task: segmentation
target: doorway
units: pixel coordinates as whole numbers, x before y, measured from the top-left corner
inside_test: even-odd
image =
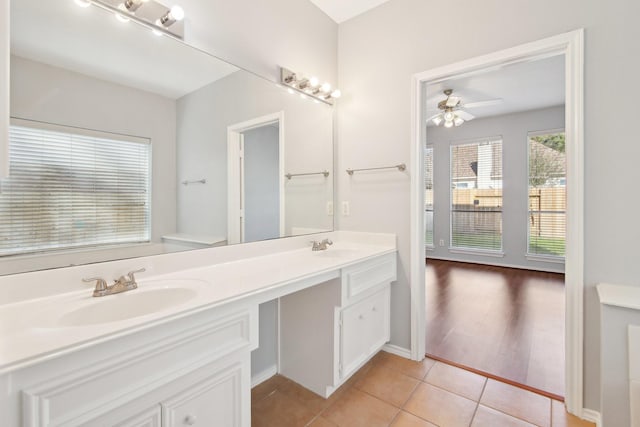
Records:
[[[424,86],[441,82],[457,77],[472,75],[483,70],[560,55],[565,59],[565,108],[567,168],[567,211],[565,273],[566,300],[565,307],[566,324],[565,343],[565,400],[568,412],[583,416],[582,400],[583,392],[583,356],[582,352],[583,332],[583,262],[584,243],[582,231],[584,214],[583,187],[584,179],[583,160],[583,30],[572,32],[541,40],[414,75],[413,117],[414,141],[412,153],[412,197],[411,232],[412,346],[412,357],[418,361],[425,355],[425,296],[424,279],[425,275],[424,182],[424,143],[426,139]]]
[[[274,238],[283,237],[285,233],[284,152],[284,113],[280,112],[228,126],[228,244],[250,242]]]

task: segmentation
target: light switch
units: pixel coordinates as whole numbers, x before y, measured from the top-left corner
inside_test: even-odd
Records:
[[[328,216],[334,215],[334,206],[333,201],[328,201],[326,207],[326,212]]]
[[[343,201],[342,204],[342,215],[345,216],[349,216],[350,214],[350,206],[348,201]]]

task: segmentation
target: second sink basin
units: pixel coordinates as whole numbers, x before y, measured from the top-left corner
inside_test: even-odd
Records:
[[[207,282],[192,280],[159,280],[149,281],[140,285],[138,289],[114,295],[96,298],[87,304],[66,313],[59,318],[56,326],[66,327],[71,326],[82,326],[120,321],[162,311],[185,303],[195,298],[199,294],[195,286],[201,286]]]

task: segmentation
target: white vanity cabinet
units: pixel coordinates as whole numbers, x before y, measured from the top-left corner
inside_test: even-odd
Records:
[[[390,253],[341,269],[340,277],[322,285],[313,287],[280,298],[280,372],[287,377],[324,397],[328,397],[358,369],[377,353],[390,338],[390,285],[396,278],[396,253]]]
[[[257,348],[257,305],[243,306],[233,305],[214,308],[156,325],[148,329],[104,342],[33,366],[17,370],[3,377],[3,381],[10,390],[7,397],[10,405],[3,404],[3,426],[109,426],[136,427],[213,426],[250,427],[250,350]]]

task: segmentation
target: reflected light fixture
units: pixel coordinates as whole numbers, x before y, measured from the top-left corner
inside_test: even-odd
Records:
[[[320,80],[314,76],[307,78],[283,67],[281,69],[281,83],[287,87],[290,93],[299,92],[317,101],[321,101],[329,104],[333,104],[333,100],[339,98],[341,95],[341,91],[337,89],[331,90],[331,85],[327,82],[320,84]]]
[[[444,125],[444,127],[449,128],[453,127],[453,126],[457,127],[463,124],[465,120],[457,114],[456,110],[447,107],[444,111],[436,115],[430,119],[432,123],[437,126]]]
[[[180,21],[184,21],[185,13],[181,6],[175,5],[169,8],[156,0],[74,0],[77,5],[83,7],[87,7],[93,5],[114,13],[119,21],[126,22],[132,20],[149,28],[157,35],[166,35],[176,37],[180,39],[184,39],[184,23],[176,24]]]

